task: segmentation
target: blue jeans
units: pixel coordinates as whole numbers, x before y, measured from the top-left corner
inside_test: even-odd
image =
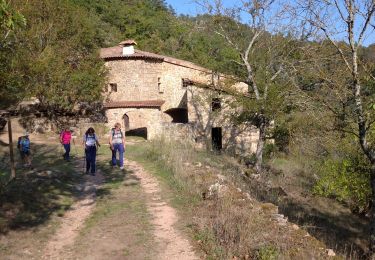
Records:
[[[123,167],[124,161],[124,153],[125,151],[124,146],[121,142],[121,144],[113,144],[112,157],[112,164],[114,167],[117,163],[116,156],[117,150],[119,153],[119,159],[120,167]]]
[[[70,150],[70,144],[63,144],[65,151],[64,158],[65,160],[69,160],[70,158],[70,154],[69,156]]]
[[[86,156],[86,172],[89,172],[91,169],[91,173],[94,174],[95,174],[96,168],[96,146],[86,146],[85,152]]]

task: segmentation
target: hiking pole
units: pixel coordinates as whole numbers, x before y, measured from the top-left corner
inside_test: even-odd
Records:
[[[83,174],[85,174],[85,168],[86,164],[85,166],[86,162],[86,151],[84,148],[83,153],[84,151],[83,162]]]

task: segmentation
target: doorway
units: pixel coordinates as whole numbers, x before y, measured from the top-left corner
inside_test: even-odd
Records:
[[[216,128],[212,128],[212,134],[211,132],[212,140],[212,149],[216,151],[220,151],[222,148],[222,128],[220,127],[214,127]]]
[[[124,114],[123,118],[124,122],[125,131],[129,130],[130,125],[129,122],[129,118],[127,114]]]

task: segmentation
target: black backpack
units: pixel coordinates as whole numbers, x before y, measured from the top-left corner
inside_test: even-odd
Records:
[[[112,129],[112,138],[113,138],[115,134],[115,130],[113,127]],[[121,129],[120,128],[121,138],[123,138],[123,134]]]

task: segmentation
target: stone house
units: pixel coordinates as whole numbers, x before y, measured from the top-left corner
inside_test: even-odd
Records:
[[[139,134],[149,139],[153,139],[160,135],[183,140],[187,140],[202,146],[206,146],[211,149],[224,149],[234,153],[241,154],[255,152],[258,132],[252,125],[234,125],[230,118],[234,111],[230,106],[231,96],[227,94],[218,87],[223,76],[219,76],[211,71],[190,62],[139,50],[135,48],[136,44],[133,40],[127,40],[114,47],[101,49],[101,55],[109,71],[108,82],[104,91],[106,99],[104,105],[109,128],[113,126],[115,122],[121,122],[127,133]],[[234,84],[235,89],[247,90],[247,84]]]

